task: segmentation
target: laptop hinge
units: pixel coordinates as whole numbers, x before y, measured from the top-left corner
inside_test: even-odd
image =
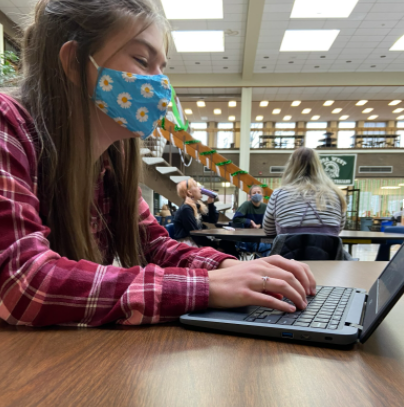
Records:
[[[350,326],[356,328],[361,331],[363,331],[363,326],[358,324],[352,323],[346,323],[347,326]]]

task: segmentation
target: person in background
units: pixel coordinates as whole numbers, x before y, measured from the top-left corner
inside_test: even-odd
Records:
[[[200,247],[208,246],[223,250],[227,254],[237,255],[234,243],[229,241],[223,241],[211,240],[210,238],[202,236],[191,236],[190,232],[194,230],[201,230],[205,227],[202,222],[213,223],[217,223],[219,215],[214,204],[214,198],[208,197],[206,206],[201,200],[202,197],[201,188],[195,180],[191,178],[181,182],[177,186],[177,191],[178,195],[184,202],[175,214],[173,222],[174,224],[174,234],[173,238],[188,245]]]
[[[257,185],[252,185],[248,195],[248,201],[245,202],[239,207],[234,215],[232,223],[235,228],[251,228],[258,229],[262,228],[263,218],[267,206],[263,202],[263,190],[261,186]],[[258,252],[263,257],[268,256],[271,248],[271,244],[261,242],[258,247],[255,243],[249,242],[236,243],[236,247],[240,250],[248,252]]]
[[[303,147],[296,150],[289,158],[282,178],[281,187],[273,192],[269,201],[264,218],[264,228],[266,235],[271,236],[278,234],[313,233],[328,234],[338,236],[345,224],[347,207],[344,195],[335,185],[325,172],[316,151],[309,148]]]
[[[172,216],[167,204],[164,204],[162,207],[162,208],[159,214],[158,215],[162,217],[167,217]]]
[[[277,257],[243,263],[210,247],[194,248],[170,239],[166,229],[157,223],[139,189],[139,177],[143,171],[139,140],[149,137],[166,113],[171,94],[169,79],[163,73],[166,65],[170,34],[169,24],[152,0],[38,0],[34,20],[25,30],[22,51],[22,84],[15,96],[0,94],[0,226],[0,319],[14,325],[45,326],[58,324],[85,327],[114,323],[126,325],[152,324],[174,320],[184,313],[209,308],[227,308],[255,305],[291,312],[307,306],[306,296],[315,294],[316,282],[307,265]],[[294,306],[269,293],[277,293],[290,299]],[[266,292],[262,287],[264,277],[270,277]]]

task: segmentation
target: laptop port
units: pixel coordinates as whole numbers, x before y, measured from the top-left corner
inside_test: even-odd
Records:
[[[282,332],[281,335],[281,337],[286,338],[293,338],[293,333],[286,332]]]
[[[325,339],[325,340],[329,340],[330,341],[334,339],[331,337],[326,336]]]

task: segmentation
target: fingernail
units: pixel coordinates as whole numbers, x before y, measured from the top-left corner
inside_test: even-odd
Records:
[[[296,311],[296,307],[292,306],[289,306],[289,311],[291,312],[295,312]]]

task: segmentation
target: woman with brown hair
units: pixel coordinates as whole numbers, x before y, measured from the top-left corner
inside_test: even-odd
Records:
[[[0,94],[0,226],[0,318],[11,324],[38,326],[57,324],[93,326],[114,322],[126,325],[163,322],[190,311],[208,307],[233,307],[251,304],[293,311],[294,307],[262,291],[262,277],[271,276],[267,290],[289,297],[300,308],[306,307],[305,296],[315,291],[315,281],[307,266],[279,258],[251,262],[247,272],[244,265],[230,256],[208,248],[192,248],[172,240],[151,214],[138,187],[141,174],[140,139],[149,136],[166,111],[171,92],[168,78],[162,74],[167,62],[168,26],[166,20],[158,14],[151,0],[40,0],[36,6],[34,23],[25,31],[23,49],[23,78],[19,100]],[[117,258],[122,266],[111,265]]]

